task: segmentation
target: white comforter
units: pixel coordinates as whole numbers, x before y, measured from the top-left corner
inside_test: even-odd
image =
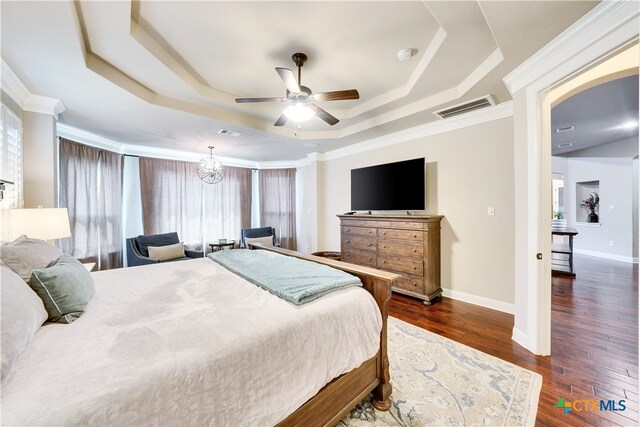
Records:
[[[70,325],[47,324],[37,332],[2,385],[2,424],[7,425],[186,425],[246,426],[274,425],[296,409],[332,379],[355,368],[377,353],[382,319],[373,298],[361,287],[338,291],[298,308],[251,284],[208,259],[194,260],[93,273],[97,291],[84,316]]]

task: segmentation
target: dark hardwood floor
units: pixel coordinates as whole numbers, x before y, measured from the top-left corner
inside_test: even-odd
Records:
[[[536,425],[547,426],[621,425],[625,426],[638,425],[639,416],[638,381],[638,265],[576,255],[575,260],[577,278],[553,277],[552,282],[552,355],[547,357],[535,356],[511,340],[514,319],[512,315],[446,298],[426,307],[421,301],[394,293],[388,314],[540,374],[543,378]],[[623,411],[570,411],[566,416],[555,406],[559,397],[569,401],[585,399],[592,400],[625,400],[627,409]]]

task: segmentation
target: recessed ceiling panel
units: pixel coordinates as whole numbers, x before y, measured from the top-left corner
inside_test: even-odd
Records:
[[[299,51],[306,53],[309,59],[303,69],[302,82],[316,92],[343,89],[358,88],[363,101],[395,88],[405,83],[437,30],[437,22],[422,2],[183,2],[177,8],[173,2],[141,2],[140,16],[152,26],[210,85],[240,96],[278,96],[284,93],[284,87],[273,68],[277,66],[295,69],[290,55]],[[400,48],[413,48],[416,54],[411,62],[400,63],[395,55]]]

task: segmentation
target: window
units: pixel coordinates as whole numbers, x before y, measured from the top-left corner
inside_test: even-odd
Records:
[[[2,103],[0,110],[0,179],[14,184],[5,184],[0,205],[2,208],[3,222],[4,226],[0,228],[0,240],[4,240],[8,235],[8,231],[4,228],[8,223],[6,217],[8,209],[15,208],[19,208],[23,207],[22,184],[23,179],[22,174],[22,124],[21,119]]]
[[[22,207],[22,124],[21,119],[2,103],[1,111],[0,128],[0,168],[1,166],[0,178],[6,181],[13,182],[13,185],[7,185],[4,194],[4,200],[3,207],[8,208],[17,208]]]

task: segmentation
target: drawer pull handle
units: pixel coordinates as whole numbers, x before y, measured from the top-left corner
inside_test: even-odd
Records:
[[[383,259],[382,264],[386,264],[386,260],[385,262]]]
[[[373,246],[374,244],[373,243],[369,243],[368,246]]]
[[[384,247],[385,249],[389,247],[387,245],[383,245],[383,249]]]
[[[384,232],[381,234],[385,235],[388,233]]]
[[[412,281],[412,285],[415,286],[418,284],[414,281],[413,283]]]
[[[347,227],[346,232],[350,232],[350,229],[348,228]]]
[[[345,253],[345,256],[349,256],[349,253]]]
[[[369,256],[368,261],[372,261],[372,257],[370,257]]]
[[[370,230],[369,229],[368,234],[372,234],[372,230]]]
[[[414,234],[413,237],[416,238],[417,238],[417,234]]]
[[[413,251],[415,254],[417,251],[417,249],[414,248]]]
[[[416,270],[417,269],[415,265],[413,268],[413,270]]]
[[[347,240],[346,243],[350,243],[350,240]]]

